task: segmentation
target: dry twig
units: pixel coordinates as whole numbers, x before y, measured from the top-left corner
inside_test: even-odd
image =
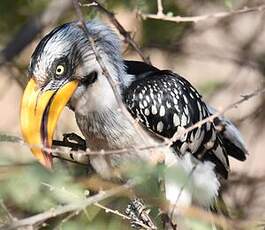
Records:
[[[57,188],[51,185],[46,183],[43,183],[41,184],[49,188],[50,192],[51,191],[62,193],[66,193],[66,195],[69,195],[76,199],[83,200],[83,197],[81,197],[65,189],[64,187],[60,189],[61,188]],[[123,214],[117,210],[114,210],[107,207],[97,202],[96,203],[92,204],[102,209],[107,213],[111,213],[120,217],[123,219],[125,219],[131,221],[131,218],[128,216]],[[144,229],[149,229],[151,230],[151,228],[145,224],[139,221],[137,221],[136,224]],[[81,210],[77,211],[75,211],[68,216],[68,217],[63,220],[66,221],[70,218],[77,215],[77,213],[79,214]],[[85,194],[84,194],[85,196],[87,195]],[[87,198],[89,198],[88,196]]]
[[[265,88],[255,90],[255,91],[246,95],[242,95],[242,98],[231,104],[230,104],[218,112],[202,120],[187,128],[183,128],[180,132],[175,133],[172,138],[168,139],[161,143],[157,144],[140,147],[131,147],[120,149],[114,150],[110,150],[92,151],[88,149],[85,151],[62,151],[62,149],[54,148],[46,148],[42,146],[30,146],[26,143],[19,137],[5,134],[0,134],[0,142],[5,142],[18,143],[23,145],[27,145],[29,147],[38,147],[43,149],[46,151],[52,152],[53,157],[59,158],[63,160],[68,160],[73,159],[71,161],[82,164],[83,163],[87,163],[87,157],[91,155],[101,155],[122,154],[127,153],[133,150],[140,151],[155,149],[167,147],[172,145],[172,143],[179,139],[183,135],[195,129],[200,127],[204,124],[208,122],[213,122],[213,120],[219,116],[223,115],[230,110],[237,107],[244,102],[252,98],[261,94],[265,93]],[[65,145],[62,143],[61,147],[69,147],[69,144]],[[74,159],[70,158],[69,158],[69,154],[72,154]],[[86,159],[86,161],[83,160]]]
[[[134,40],[131,35],[130,32],[126,31],[125,29],[116,18],[114,13],[108,10],[101,4],[97,1],[88,1],[91,3],[87,4],[81,4],[81,6],[94,7],[95,7],[106,15],[108,15],[107,16],[115,27],[116,27],[120,34],[124,37],[124,41],[132,46],[142,59],[145,62],[151,65],[150,58],[144,54],[141,50],[139,46]]]
[[[47,220],[70,212],[73,212],[86,209],[87,207],[105,199],[116,195],[132,188],[138,183],[130,181],[125,184],[111,189],[106,191],[103,191],[99,193],[84,200],[74,203],[68,204],[63,206],[59,206],[55,208],[36,215],[23,219],[11,222],[11,223],[0,227],[0,230],[9,230],[21,228],[23,227],[38,226],[43,223]]]
[[[80,8],[79,1],[77,0],[73,0],[73,2],[79,21],[79,25],[82,30],[83,28],[83,30],[89,41],[91,45],[93,51],[95,55],[97,61],[102,70],[103,74],[107,79],[109,83],[112,88],[114,95],[118,105],[118,112],[122,112],[125,117],[128,121],[135,129],[135,130],[141,138],[142,144],[144,144],[145,146],[146,135],[145,133],[139,125],[137,121],[131,115],[125,106],[122,100],[122,98],[120,94],[119,84],[120,83],[113,79],[113,78],[110,74],[101,57],[98,51],[97,50],[96,45],[94,39],[90,36],[82,13]]]
[[[173,22],[177,23],[188,22],[196,23],[198,22],[205,21],[213,19],[220,19],[237,15],[242,14],[254,12],[260,12],[265,10],[265,4],[259,5],[261,6],[249,7],[245,7],[241,9],[236,10],[232,10],[228,12],[221,12],[210,14],[203,15],[199,16],[192,16],[188,17],[182,16],[170,16],[168,15],[163,13],[163,9],[162,2],[161,0],[158,0],[158,10],[157,14],[145,14],[141,12],[139,12],[140,16],[144,19],[148,19],[147,18],[160,20]]]

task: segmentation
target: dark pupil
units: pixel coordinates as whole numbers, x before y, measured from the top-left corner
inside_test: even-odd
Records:
[[[57,71],[59,74],[62,73],[62,67],[58,67]]]

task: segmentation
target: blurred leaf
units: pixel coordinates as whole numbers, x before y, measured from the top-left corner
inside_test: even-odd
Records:
[[[174,16],[173,12],[170,12],[170,11],[165,14],[169,17],[173,17]]]
[[[226,85],[226,83],[222,81],[213,80],[209,80],[204,83],[204,84],[199,86],[198,89],[201,94],[205,96],[207,96],[211,95],[215,93],[220,89]]]
[[[187,229],[205,230],[212,230],[213,228],[211,224],[203,222],[199,220],[194,219],[190,219],[186,218],[185,221],[185,227],[187,227]]]
[[[227,8],[232,9],[233,6],[232,1],[233,0],[224,0],[224,3]]]
[[[23,24],[27,21],[29,17],[39,13],[44,9],[48,2],[47,0],[19,0],[13,1],[5,0],[1,0],[0,9],[0,29],[1,33],[0,40],[0,46],[2,42],[3,43],[6,43],[10,36],[11,36],[16,32],[18,31],[22,24]]]
[[[77,183],[73,183],[73,178],[68,174],[66,170],[57,168],[56,174],[48,171],[38,164],[33,164],[35,165],[26,166],[22,168],[21,167],[17,169],[15,167],[10,174],[7,181],[6,179],[1,185],[2,189],[0,190],[0,194],[2,198],[7,199],[11,201],[17,205],[22,209],[36,211],[40,211],[45,210],[52,207],[57,204],[61,204],[73,202],[84,198],[83,190],[81,188]],[[50,186],[51,187],[45,186],[45,184]]]

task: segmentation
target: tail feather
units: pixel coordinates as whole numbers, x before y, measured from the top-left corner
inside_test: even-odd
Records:
[[[212,205],[211,209],[210,209],[212,213],[216,214],[218,216],[223,217],[228,220],[232,217],[231,216],[227,207],[224,200],[223,199],[221,194],[219,194]],[[215,224],[213,224],[213,228],[211,229],[218,230],[223,230],[228,229],[224,226],[218,226]]]
[[[220,121],[223,122],[224,128],[224,130],[221,136],[226,149],[229,155],[239,160],[244,161],[248,152],[245,146],[245,144],[240,133],[237,128],[236,128],[232,122],[224,118],[224,119]]]
[[[239,131],[232,122],[223,116],[221,116],[216,119],[215,118],[214,125],[223,127],[222,131],[220,132],[220,136],[224,145],[225,148],[228,154],[229,155],[239,160],[243,161],[246,159],[246,155],[248,155],[248,150],[247,152],[246,146],[241,135]],[[207,104],[208,109],[211,114],[217,113],[215,109],[208,105]]]
[[[228,209],[223,199],[221,194],[219,194],[217,198],[215,200],[213,204],[212,203],[211,211],[217,215],[224,216],[222,217],[230,218],[229,210]]]

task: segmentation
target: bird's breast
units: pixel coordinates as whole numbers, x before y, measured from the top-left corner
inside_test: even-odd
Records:
[[[112,111],[107,111],[104,113],[90,113],[85,116],[76,113],[76,117],[77,123],[80,129],[86,140],[88,148],[92,151],[98,151],[102,154],[90,156],[90,162],[98,174],[107,179],[118,176],[117,169],[127,162],[136,162],[140,160],[148,160],[150,153],[143,151],[139,153],[132,149],[132,146],[137,147],[141,142],[139,136],[135,130],[124,115],[116,111],[116,114]],[[109,154],[109,151],[115,152],[116,151],[125,150],[123,149],[127,150],[121,153],[115,153]],[[144,140],[150,142],[155,142],[150,136],[150,140]]]

